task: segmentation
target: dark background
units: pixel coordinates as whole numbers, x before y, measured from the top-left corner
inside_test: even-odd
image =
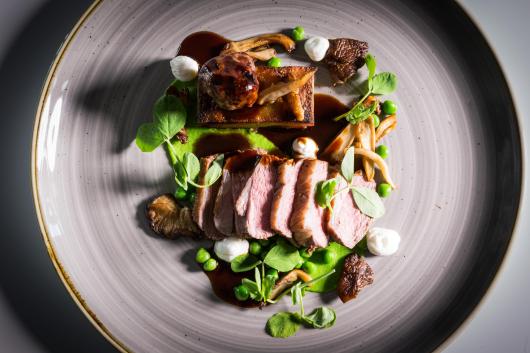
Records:
[[[48,256],[37,222],[32,198],[30,164],[33,124],[41,89],[50,65],[60,45],[71,28],[90,4],[92,0],[0,0],[0,117],[2,124],[0,131],[1,182],[0,187],[1,204],[0,221],[0,348],[0,352],[103,352],[117,352],[82,314],[61,282]],[[528,201],[524,198],[516,234],[509,254],[494,287],[470,322],[447,348],[445,352],[530,352],[530,276],[527,272],[530,268],[530,219],[525,218]],[[524,140],[529,141],[530,135],[525,127],[530,121],[530,72],[527,61],[530,56],[529,24],[530,0],[460,0],[476,19],[495,49],[510,83],[519,112]]]

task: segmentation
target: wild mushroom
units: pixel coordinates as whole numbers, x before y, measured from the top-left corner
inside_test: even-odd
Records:
[[[304,271],[298,269],[294,269],[288,273],[280,280],[276,284],[272,290],[270,295],[270,299],[273,300],[275,299],[282,293],[296,282],[296,281],[301,280],[304,282],[308,282],[312,280],[312,277]]]
[[[363,148],[371,151],[375,151],[375,129],[373,120],[370,116],[368,119],[362,121],[355,125],[354,130],[355,139],[354,146],[357,148]],[[375,173],[373,162],[367,158],[362,158],[362,162],[366,177],[369,181],[373,180]]]
[[[393,182],[390,176],[389,168],[383,158],[376,153],[372,151],[366,149],[360,148],[355,148],[354,152],[355,154],[368,159],[375,163],[375,164],[380,170],[384,180],[395,190],[396,186]]]
[[[164,194],[155,198],[147,205],[146,216],[149,221],[149,225],[154,232],[169,239],[173,239],[180,235],[192,236],[195,235],[200,234],[200,231],[193,221],[191,209],[186,207],[180,207],[177,203],[176,199],[170,194]]]
[[[325,149],[322,153],[320,157],[322,159],[332,163],[339,163],[344,156],[345,150],[352,145],[355,135],[355,129],[354,125],[348,124],[334,139]]]
[[[250,38],[239,41],[231,42],[227,43],[224,48],[221,54],[233,53],[238,52],[246,52],[258,47],[268,46],[274,44],[278,44],[282,46],[287,52],[291,52],[295,47],[295,42],[289,37],[283,34],[279,33],[273,33],[271,34],[265,34]]]
[[[297,121],[303,121],[305,112],[301,102],[300,96],[298,92],[291,92],[286,95],[286,99],[288,104],[291,108],[294,115]]]
[[[312,70],[301,77],[297,79],[286,82],[282,82],[274,84],[263,90],[259,92],[257,103],[260,105],[276,102],[275,101],[279,98],[293,92],[297,93],[299,89],[307,83],[313,76],[316,70]]]
[[[391,115],[381,121],[380,125],[377,127],[376,132],[376,141],[378,141],[389,133],[396,128],[397,124],[397,120],[396,115]]]
[[[344,264],[338,284],[337,289],[339,297],[343,303],[355,298],[357,296],[361,289],[373,283],[373,271],[363,257],[360,257],[354,253],[349,255],[345,259]]]
[[[276,50],[273,48],[268,48],[266,49],[254,51],[247,51],[246,53],[254,59],[257,60],[262,61],[266,61],[270,59],[275,56],[276,56]]]

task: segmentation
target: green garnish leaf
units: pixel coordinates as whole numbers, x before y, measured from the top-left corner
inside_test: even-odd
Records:
[[[261,294],[256,282],[251,280],[247,278],[243,278],[242,281],[242,285],[247,288],[249,292],[250,298],[257,301],[261,301]]]
[[[341,171],[342,175],[346,180],[349,184],[352,180],[354,176],[355,171],[354,162],[355,160],[354,147],[349,147],[346,151],[343,159],[341,163]]]
[[[362,121],[367,119],[369,117],[376,111],[378,103],[376,101],[366,108],[364,104],[356,104],[345,116],[346,120],[352,124],[356,124]]]
[[[372,78],[371,93],[379,95],[390,94],[396,89],[397,85],[397,78],[395,74],[388,72],[383,72],[378,74],[377,74]]]
[[[363,187],[353,187],[351,188],[354,200],[360,211],[366,215],[373,218],[379,218],[384,215],[385,211],[384,205],[380,197],[377,192],[371,189]]]
[[[314,269],[312,270],[311,274],[314,279],[323,278],[309,285],[306,289],[311,292],[318,292],[322,293],[334,290],[337,286],[338,281],[343,267],[345,257],[353,252],[352,250],[342,245],[331,241],[324,251],[315,251],[310,258],[305,260],[315,265]],[[326,251],[332,252],[334,261],[326,263],[324,256]],[[327,276],[332,270],[336,270],[331,275]]]
[[[337,179],[328,179],[317,184],[315,193],[315,197],[318,205],[323,208],[331,208],[331,201],[334,194],[337,183]]]
[[[212,185],[221,177],[224,159],[224,155],[220,154],[211,165],[205,175],[205,186],[209,187],[210,186]]]
[[[136,143],[142,152],[151,152],[159,146],[165,141],[165,137],[159,130],[155,123],[145,123],[141,124],[137,131],[136,139]]]
[[[188,175],[183,163],[177,160],[173,167],[174,170],[175,182],[181,187],[185,190],[188,190]]]
[[[293,314],[288,312],[279,312],[270,317],[267,322],[266,327],[266,331],[270,336],[278,338],[286,338],[294,335],[298,330],[300,326],[299,322]]]
[[[331,308],[327,307],[319,307],[314,310],[308,315],[302,317],[304,323],[308,325],[313,328],[320,329],[328,328],[334,325],[336,319],[336,315],[335,311]]]
[[[245,254],[237,257],[230,263],[232,271],[237,273],[249,271],[256,267],[263,262],[255,256],[250,254]]]
[[[376,62],[375,57],[370,54],[368,54],[365,59],[365,64],[368,70],[368,80],[367,78],[369,92],[370,91],[372,90],[371,84],[372,86],[372,79],[375,74],[376,66]]]
[[[301,261],[301,257],[298,251],[295,247],[284,240],[280,239],[276,245],[269,250],[263,261],[267,265],[281,272],[287,272],[295,268],[296,265]]]
[[[200,164],[199,160],[194,154],[190,152],[186,152],[183,157],[183,163],[189,180],[194,181],[197,177],[200,171]]]

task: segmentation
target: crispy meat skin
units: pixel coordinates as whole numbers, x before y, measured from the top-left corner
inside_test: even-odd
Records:
[[[214,222],[214,209],[216,197],[221,183],[221,178],[216,183],[209,187],[203,188],[198,188],[193,210],[193,219],[202,230],[207,238],[215,240],[221,239],[225,237],[225,235],[218,231]],[[208,157],[201,158],[201,170],[200,170],[198,182],[203,185],[205,184],[205,176],[207,171],[217,156],[216,154]]]
[[[355,74],[359,68],[363,66],[365,61],[364,59],[368,52],[368,43],[348,38],[329,39],[330,44],[324,60],[330,72],[334,85],[342,84]]]
[[[303,128],[314,125],[314,102],[313,98],[314,82],[314,76],[299,90],[300,104],[303,110],[303,119],[294,115],[294,108],[290,104],[286,97],[279,98],[276,102],[260,106],[256,104],[253,106],[231,111],[220,108],[216,103],[204,90],[202,82],[209,79],[201,69],[199,73],[198,114],[197,122],[199,125],[222,128],[241,127],[258,127],[275,126],[291,128]],[[256,73],[261,91],[275,83],[296,79],[311,71],[317,70],[313,67],[296,66],[275,68],[263,66],[257,66]]]
[[[359,257],[356,253],[352,253],[345,258],[344,266],[338,284],[338,294],[342,302],[344,303],[352,299],[356,298],[361,289],[373,283],[373,271],[363,257]]]
[[[256,74],[256,68],[253,60],[247,53],[234,53],[215,57],[206,62],[201,68],[199,74],[201,78],[199,81],[199,89],[209,95],[220,108],[228,110],[234,110],[252,106],[258,97],[259,83]]]

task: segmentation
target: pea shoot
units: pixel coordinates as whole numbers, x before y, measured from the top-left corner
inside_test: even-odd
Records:
[[[270,67],[281,67],[281,59],[277,57],[273,57],[267,61],[267,65]]]
[[[387,197],[390,195],[392,188],[389,184],[385,183],[382,183],[377,186],[377,191],[380,197]]]
[[[375,114],[373,114],[372,117],[375,129],[376,128],[380,125],[380,120],[379,116],[378,116]]]
[[[301,26],[296,26],[292,31],[292,35],[293,40],[298,41],[302,41],[305,37],[305,31],[303,27]]]

